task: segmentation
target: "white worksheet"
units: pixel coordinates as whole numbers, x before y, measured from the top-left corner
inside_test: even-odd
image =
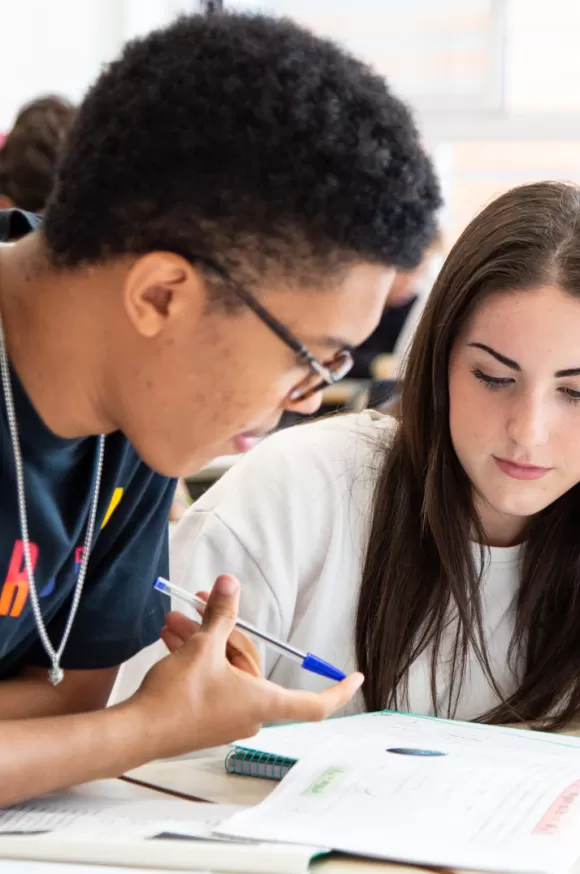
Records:
[[[0,810],[0,835],[31,833],[54,833],[58,839],[77,838],[81,835],[93,838],[100,837],[109,841],[117,839],[142,838],[167,833],[183,836],[211,838],[213,830],[221,820],[242,809],[236,805],[222,805],[195,803],[168,798],[132,801],[108,796],[85,797],[71,794],[57,793]]]
[[[43,862],[63,865],[62,874],[74,874],[65,866],[84,863],[127,866],[133,869],[149,868],[187,871],[240,872],[247,874],[306,874],[310,859],[322,851],[317,847],[256,841],[237,841],[215,835],[214,830],[223,819],[243,810],[243,806],[196,803],[162,796],[132,800],[115,791],[88,786],[81,791],[73,790],[54,793],[0,810],[0,874],[12,874],[9,866],[17,864],[24,874],[45,874],[38,866]],[[102,874],[97,866],[93,874]]]
[[[472,751],[479,755],[488,753],[522,757],[541,755],[566,758],[576,755],[580,762],[580,738],[554,734],[425,717],[386,711],[336,719],[329,719],[319,723],[302,723],[262,729],[257,735],[233,746],[274,755],[297,759],[327,748],[330,743],[337,742],[359,744],[361,749],[382,751],[385,747],[399,744],[436,747],[447,752],[453,750],[469,756]]]
[[[429,743],[430,749],[413,734],[408,732],[403,743],[368,752],[359,745],[333,741],[325,753],[303,758],[266,800],[256,807],[240,813],[219,827],[220,833],[240,837],[302,843],[317,842],[336,850],[381,858],[440,867],[522,872],[526,874],[551,874],[568,870],[580,853],[580,760],[575,751],[569,756],[538,755],[534,756],[481,755],[476,744],[467,756],[461,744]]]

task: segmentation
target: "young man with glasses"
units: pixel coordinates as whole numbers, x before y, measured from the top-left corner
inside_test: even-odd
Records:
[[[346,374],[351,352],[378,322],[395,268],[417,263],[433,232],[438,187],[410,116],[380,78],[335,46],[290,23],[261,16],[192,16],[132,44],[101,76],[78,111],[41,229],[0,250],[1,467],[0,472],[0,805],[76,782],[118,774],[151,758],[175,755],[252,734],[264,719],[320,719],[346,703],[362,680],[356,675],[318,695],[279,689],[225,651],[237,610],[238,582],[227,576],[217,579],[200,632],[153,668],[134,697],[103,710],[120,664],[160,636],[165,606],[151,587],[156,575],[167,573],[167,515],[176,478],[233,447],[242,450],[275,426],[284,410],[315,411],[322,387]]]

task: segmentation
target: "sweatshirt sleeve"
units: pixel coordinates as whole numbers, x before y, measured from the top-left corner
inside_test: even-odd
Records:
[[[275,434],[240,461],[193,505],[177,527],[170,545],[172,580],[192,592],[210,588],[218,574],[229,573],[239,578],[241,585],[240,616],[265,631],[284,640],[288,639],[307,604],[316,594],[320,579],[327,567],[331,541],[336,542],[338,520],[346,517],[341,511],[346,502],[353,502],[353,484],[364,472],[357,456],[368,458],[368,422],[376,432],[376,426],[367,413],[295,427]],[[262,663],[268,677],[280,655],[261,649]],[[349,532],[344,530],[343,544],[347,549]]]

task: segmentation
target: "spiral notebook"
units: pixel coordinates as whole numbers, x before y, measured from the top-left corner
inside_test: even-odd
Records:
[[[325,720],[318,723],[302,723],[266,728],[250,739],[233,745],[225,760],[225,768],[228,773],[280,781],[298,761],[314,751],[326,749],[331,744],[361,742],[367,750],[383,752],[386,747],[430,747],[443,744],[478,745],[497,747],[518,754],[528,749],[530,744],[538,745],[538,752],[549,747],[551,754],[565,753],[571,746],[580,752],[580,743],[577,738],[513,728],[507,728],[386,711]]]
[[[228,753],[225,762],[226,771],[231,774],[238,774],[244,776],[258,777],[273,780],[280,781],[296,763],[298,759],[269,754],[239,747]]]

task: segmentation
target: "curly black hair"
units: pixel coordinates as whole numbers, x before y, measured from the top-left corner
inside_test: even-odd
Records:
[[[69,137],[45,218],[44,231],[52,263],[64,268],[99,262],[110,257],[161,250],[176,251],[191,260],[205,258],[260,282],[276,271],[293,283],[313,282],[356,260],[409,268],[417,264],[433,234],[440,198],[437,180],[407,107],[392,95],[382,78],[330,41],[318,37],[289,20],[257,15],[229,13],[217,16],[192,15],[127,45],[121,57],[104,71],[83,102]]]

